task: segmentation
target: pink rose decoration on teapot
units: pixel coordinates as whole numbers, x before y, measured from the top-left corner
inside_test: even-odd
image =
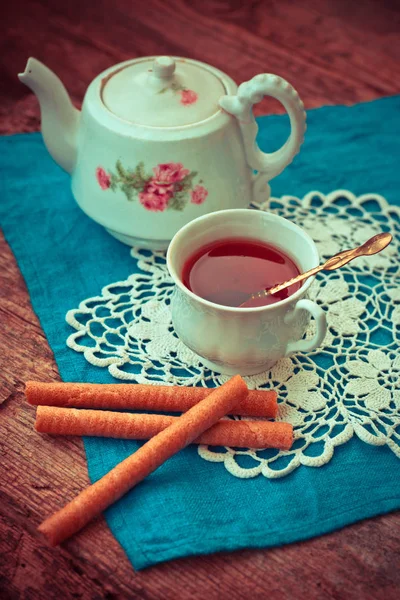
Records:
[[[156,167],[153,168],[154,175],[154,179],[159,185],[176,183],[183,180],[186,176],[190,174],[190,170],[183,168],[182,163],[163,163],[165,164],[160,164]]]
[[[139,193],[139,200],[142,205],[148,210],[154,211],[156,212],[165,210],[169,201],[171,197],[171,190],[166,187],[158,186],[152,182],[146,185],[143,192]]]
[[[111,177],[103,168],[99,167],[96,170],[96,174],[97,180],[102,190],[105,190],[109,188],[111,184]]]
[[[158,93],[160,94],[164,94],[167,92],[172,91],[176,95],[180,95],[180,103],[184,106],[188,106],[193,104],[197,102],[198,98],[198,94],[193,90],[187,88],[183,86],[176,82],[172,82],[172,84],[168,86],[161,89]]]
[[[191,195],[191,202],[194,204],[202,204],[205,200],[208,194],[208,191],[203,186],[199,185],[198,185],[192,190]]]
[[[110,189],[115,192],[119,190],[124,193],[128,201],[133,201],[137,198],[142,206],[147,210],[155,212],[162,212],[169,209],[182,211],[188,202],[199,205],[205,201],[208,195],[208,191],[203,185],[194,185],[193,181],[198,173],[185,168],[182,163],[161,163],[152,168],[153,174],[146,174],[143,161],[133,169],[126,169],[118,159],[115,172],[107,172],[104,168],[99,166],[96,170],[96,177],[99,185],[103,191]]]
[[[193,104],[197,101],[198,97],[198,95],[195,91],[187,89],[183,89],[181,92],[181,101],[180,99],[181,104],[185,106]]]

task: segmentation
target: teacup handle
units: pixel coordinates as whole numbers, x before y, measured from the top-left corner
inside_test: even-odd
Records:
[[[287,315],[284,320],[286,324],[290,324],[297,318],[299,311],[304,310],[308,311],[316,321],[316,332],[312,339],[310,340],[303,339],[295,342],[290,342],[288,343],[285,355],[286,357],[298,352],[308,352],[315,349],[320,346],[325,337],[327,330],[327,325],[326,316],[324,310],[311,300],[305,299],[300,299],[297,303],[293,311]]]
[[[240,85],[236,95],[224,96],[220,99],[219,103],[222,109],[233,115],[238,119],[243,139],[247,163],[249,167],[258,171],[254,186],[258,178],[262,179],[263,185],[281,173],[286,166],[290,163],[298,152],[303,141],[306,128],[306,115],[303,104],[297,92],[287,81],[280,77],[272,74],[261,74]],[[275,152],[269,153],[263,153],[255,142],[258,130],[252,109],[254,104],[262,100],[263,96],[270,96],[281,102],[289,115],[291,130],[290,136],[283,146]]]

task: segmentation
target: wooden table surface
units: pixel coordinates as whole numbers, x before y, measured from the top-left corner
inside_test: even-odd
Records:
[[[54,359],[31,305],[22,276],[3,237],[0,241],[0,442],[0,597],[6,599],[115,599],[119,598],[168,599],[292,599],[301,598],[392,599],[400,597],[400,515],[395,513],[362,522],[311,541],[268,550],[247,551],[176,560],[136,574],[102,518],[60,548],[50,549],[35,531],[42,519],[84,488],[88,482],[83,446],[80,439],[52,439],[33,432],[34,408],[27,406],[22,393],[27,379],[50,381],[59,379]],[[11,0],[0,8],[0,82],[0,133],[13,133],[38,130],[40,122],[37,100],[15,75],[23,70],[29,54],[41,59],[61,76],[78,106],[91,79],[108,66],[132,57],[156,54],[171,54],[187,56],[214,64],[240,82],[260,72],[275,72],[287,78],[297,88],[307,108],[338,103],[351,104],[399,92],[400,70],[400,7],[398,0],[313,0],[190,0],[101,0],[35,1]],[[264,101],[258,108],[259,114],[281,110],[278,104]]]

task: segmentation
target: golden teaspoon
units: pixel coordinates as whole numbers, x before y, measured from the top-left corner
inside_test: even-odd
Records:
[[[358,257],[372,255],[380,252],[388,246],[392,240],[392,235],[387,232],[375,235],[359,247],[353,249],[340,252],[327,260],[325,263],[307,271],[287,281],[272,287],[268,289],[262,290],[253,294],[244,302],[240,306],[245,308],[249,301],[259,298],[274,294],[296,283],[304,280],[324,270],[331,271],[338,269]]]

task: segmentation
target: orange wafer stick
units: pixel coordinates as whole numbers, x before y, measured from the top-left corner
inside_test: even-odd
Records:
[[[189,444],[231,410],[237,404],[245,398],[248,392],[247,386],[238,374],[213,392],[203,400],[187,411],[169,426],[147,442],[133,454],[120,463],[107,474],[92,485],[87,488],[68,504],[40,525],[39,529],[47,538],[52,545],[60,543],[78,531],[165,462],[169,458]]]
[[[26,396],[29,404],[79,408],[124,409],[132,409],[162,412],[184,412],[202,400],[213,391],[212,388],[150,385],[138,384],[99,384],[77,383],[42,383],[29,380],[26,384]],[[251,390],[248,394],[234,409],[234,414],[270,418],[276,418],[278,408],[276,391],[270,390]]]
[[[42,406],[38,406],[36,416],[35,428],[37,432],[55,435],[68,435],[109,437],[123,439],[149,439],[177,421],[178,417],[163,415],[134,414],[84,409],[77,409]],[[224,420],[218,422],[192,442],[194,443],[221,446],[230,446],[260,449],[265,448],[276,448],[284,450],[289,450],[293,442],[293,427],[289,423],[262,421]]]

